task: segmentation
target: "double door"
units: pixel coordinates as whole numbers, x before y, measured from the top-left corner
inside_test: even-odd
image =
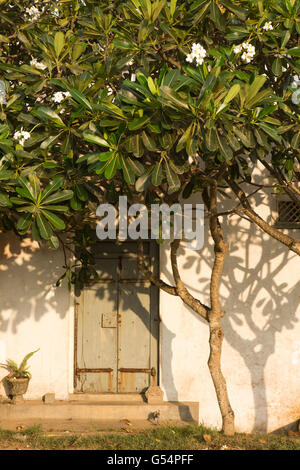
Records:
[[[158,291],[145,277],[138,268],[137,257],[137,245],[133,242],[126,242],[118,244],[111,242],[102,242],[95,245],[96,267],[100,280],[85,286],[76,299],[75,330],[75,390],[87,393],[139,393],[146,389],[149,385],[157,383],[158,365],[158,335],[159,325],[158,302]],[[145,262],[157,273],[158,269],[158,249],[155,242],[144,243]]]

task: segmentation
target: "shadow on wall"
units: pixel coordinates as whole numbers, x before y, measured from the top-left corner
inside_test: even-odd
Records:
[[[0,332],[6,332],[9,328],[13,334],[17,334],[19,325],[23,322],[31,317],[36,321],[40,320],[42,316],[46,314],[51,307],[62,318],[66,316],[68,305],[68,298],[64,299],[62,289],[53,289],[57,280],[62,273],[63,257],[60,252],[51,251],[46,247],[40,247],[36,242],[32,243],[31,239],[24,239],[20,242],[13,232],[0,235],[0,279],[1,293],[0,316]]]
[[[222,224],[226,238],[230,243],[229,251],[225,263],[220,287],[222,308],[228,313],[222,321],[225,334],[225,339],[241,356],[250,373],[255,412],[255,420],[252,431],[266,432],[268,428],[268,410],[267,393],[265,381],[265,368],[268,360],[275,350],[276,335],[285,329],[291,330],[299,320],[296,315],[299,302],[300,283],[298,275],[289,275],[288,266],[291,258],[295,258],[283,245],[267,236],[253,225],[235,216],[223,220]],[[202,301],[209,305],[210,272],[214,255],[213,247],[207,243],[208,226],[205,229],[206,239],[204,247],[200,252],[179,250],[179,255],[184,256],[182,267],[182,273],[192,268],[192,282],[185,282],[186,286]],[[168,394],[174,398],[177,394],[172,367],[172,355],[171,346],[175,335],[166,328],[163,332],[164,339],[170,346],[164,358],[164,367],[165,373],[169,374],[168,385]],[[256,196],[256,206],[269,208],[272,201]],[[288,282],[283,282],[278,278],[283,269]],[[222,211],[231,208],[225,199]],[[200,318],[190,310],[200,321],[207,325],[205,321]],[[172,284],[172,278],[169,274],[168,282]],[[291,409],[296,404],[290,403]],[[243,329],[245,333],[245,337],[241,334]]]

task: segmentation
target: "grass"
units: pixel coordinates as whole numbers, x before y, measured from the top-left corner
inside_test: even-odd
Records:
[[[227,437],[218,431],[201,426],[190,425],[181,427],[169,426],[160,426],[150,430],[136,430],[128,428],[129,434],[125,431],[101,432],[92,434],[75,434],[56,436],[51,436],[43,431],[40,426],[34,426],[18,432],[0,429],[0,449],[43,449],[54,450],[79,449],[102,450],[199,450],[217,450],[221,449],[226,450],[300,450],[300,438],[279,434],[237,434],[232,437]]]

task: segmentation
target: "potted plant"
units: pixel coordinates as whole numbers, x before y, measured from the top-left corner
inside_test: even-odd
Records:
[[[22,361],[19,366],[13,360],[9,359],[6,362],[6,364],[0,364],[0,366],[6,368],[10,373],[4,378],[7,389],[7,393],[14,403],[19,401],[23,401],[23,396],[26,392],[28,388],[29,381],[32,377],[27,364],[30,357],[40,349],[38,349],[26,355]]]

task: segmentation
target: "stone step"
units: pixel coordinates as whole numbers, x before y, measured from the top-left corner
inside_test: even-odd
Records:
[[[18,404],[0,404],[1,425],[10,420],[17,420],[21,421],[26,419],[51,420],[59,419],[60,420],[87,420],[91,421],[110,420],[118,420],[126,418],[130,420],[144,420],[151,419],[156,411],[160,410],[160,420],[192,421],[198,422],[199,406],[198,402],[163,402],[159,404],[152,405],[145,403],[136,403],[131,401],[99,403],[101,402],[83,401],[74,402],[66,401],[56,401],[52,403],[44,403],[40,401],[29,400]]]
[[[96,394],[90,393],[73,393],[69,395],[69,401],[74,402],[102,402],[100,403],[107,402],[127,402],[144,403],[145,400],[142,394],[130,393],[114,394],[116,393],[103,393],[99,394],[95,393]]]

